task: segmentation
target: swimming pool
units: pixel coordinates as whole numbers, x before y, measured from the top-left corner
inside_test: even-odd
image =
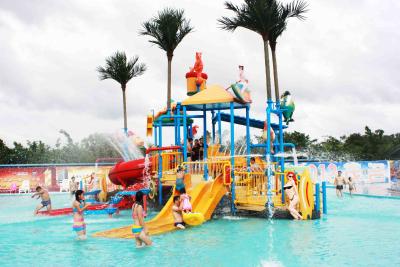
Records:
[[[32,212],[37,203],[28,196],[0,196],[0,266],[71,266],[75,265],[88,266],[125,266],[133,264],[147,266],[378,266],[399,266],[400,232],[400,200],[392,199],[376,199],[361,197],[351,198],[347,196],[342,200],[336,199],[333,190],[328,190],[329,214],[320,220],[310,221],[302,221],[276,220],[271,222],[265,219],[226,217],[210,221],[204,225],[183,231],[153,237],[154,246],[150,248],[135,249],[133,240],[126,240],[91,238],[85,241],[75,241],[75,236],[71,229],[72,217],[33,217]],[[122,212],[120,216],[112,218],[102,215],[86,216],[89,235],[94,232],[131,223],[130,212]],[[68,194],[57,194],[52,196],[53,205],[58,208],[70,206],[70,201]]]

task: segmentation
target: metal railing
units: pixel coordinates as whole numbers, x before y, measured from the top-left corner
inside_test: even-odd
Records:
[[[182,152],[175,151],[173,152],[163,152],[159,155],[156,154],[151,157],[151,174],[152,176],[156,176],[159,174],[160,168],[159,164],[161,159],[161,168],[162,174],[175,172],[176,168],[183,162],[183,157]]]
[[[268,180],[267,176],[265,176],[264,172],[254,172],[238,171],[234,171],[235,179],[235,191],[236,189],[235,203],[241,204],[260,205],[265,205],[267,198],[267,184]]]
[[[197,175],[204,174],[205,168],[207,165],[208,177],[211,178],[215,178],[222,174],[226,177],[227,177],[227,172],[230,171],[230,163],[229,161],[219,160],[208,160],[206,161],[194,161],[184,162],[182,163],[186,168],[187,173]]]

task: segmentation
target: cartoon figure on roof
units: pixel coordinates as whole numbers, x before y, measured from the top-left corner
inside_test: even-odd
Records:
[[[248,88],[248,84],[249,82],[247,78],[245,77],[244,72],[244,67],[243,65],[239,65],[239,79],[236,83],[231,85],[232,90],[235,97],[242,101],[247,102],[251,102],[250,90]]]
[[[281,97],[281,101],[280,104],[282,109],[285,109],[285,111],[283,111],[284,121],[288,126],[289,122],[294,122],[294,119],[292,118],[295,108],[295,104],[289,91],[285,91]]]
[[[186,73],[187,85],[187,95],[192,95],[196,93],[205,89],[206,87],[206,81],[208,77],[206,73],[203,72],[202,52],[196,52],[195,63],[193,67],[190,67],[190,72]]]
[[[196,83],[198,86],[202,83],[203,79],[201,76],[203,69],[203,63],[201,58],[202,54],[201,52],[196,52],[196,56],[195,58],[196,60],[194,65],[193,68],[190,68],[190,71],[196,73]]]

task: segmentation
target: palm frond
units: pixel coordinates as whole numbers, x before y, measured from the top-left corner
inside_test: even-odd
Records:
[[[306,18],[306,16],[302,15],[307,12],[308,12],[308,5],[306,2],[299,0],[286,4],[284,7],[285,11],[288,13],[287,18],[293,17],[297,18],[301,20],[305,20]]]
[[[116,51],[112,56],[106,58],[106,63],[104,67],[102,66],[96,67],[99,74],[99,79],[102,80],[108,79],[112,79],[116,81],[122,85],[120,86],[124,86],[133,78],[142,75],[147,69],[145,63],[138,63],[139,57],[135,56],[128,60],[125,52]]]
[[[166,8],[157,13],[157,15],[148,21],[142,24],[142,28],[139,32],[139,34],[151,37],[150,42],[157,45],[161,49],[167,52],[167,54],[172,56],[173,52],[181,41],[185,38],[184,37],[195,29],[190,25],[190,20],[186,19],[184,15],[184,10],[170,8]]]

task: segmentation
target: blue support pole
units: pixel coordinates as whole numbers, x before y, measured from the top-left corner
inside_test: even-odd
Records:
[[[268,98],[267,105],[267,142],[266,146],[267,146],[266,156],[266,160],[268,165],[267,170],[267,205],[269,206],[268,210],[269,210],[273,203],[272,202],[272,186],[271,182],[272,170],[271,163],[272,165],[271,145],[271,116],[272,100]]]
[[[176,111],[176,115],[177,115],[174,121],[176,121],[177,129],[176,128],[177,136],[176,145],[180,145],[180,138],[181,140],[180,133],[180,117],[178,117],[180,114],[180,103],[178,103],[177,106]]]
[[[326,181],[323,181],[322,184],[322,194],[323,210],[323,214],[327,214],[327,202],[326,187],[327,189],[326,185]]]
[[[282,113],[280,110],[280,104],[278,101],[276,104],[277,110],[279,110],[278,116],[279,120],[279,152],[282,153],[284,152],[284,146],[283,129],[282,122],[283,124]],[[281,175],[281,190],[282,194],[281,195],[281,200],[283,204],[285,200],[284,185],[284,175]],[[280,166],[281,172],[284,172],[285,171],[284,166],[284,157],[281,157],[280,160]]]
[[[203,155],[204,161],[207,161],[208,156],[207,147],[207,120],[206,111],[206,107],[207,106],[203,105],[203,143]],[[208,166],[206,163],[204,166],[204,176],[205,180],[208,180]]]
[[[157,139],[158,141],[157,137],[158,135],[157,134],[157,130],[158,132],[157,126],[154,125],[153,127],[154,137],[154,144],[157,148]]]
[[[232,101],[230,104],[230,116],[231,140],[231,145],[230,143],[231,149],[231,169],[232,185],[231,189],[232,191],[231,212],[234,216],[235,214],[235,207],[234,203],[235,197],[235,183],[234,168],[235,164],[234,155],[234,104]]]
[[[213,121],[215,115],[215,111],[213,109],[212,112],[212,117],[211,115],[212,121],[212,142],[214,145],[215,141],[215,124],[214,119]]]
[[[187,122],[186,117],[187,113],[186,110],[186,106],[183,106],[183,114],[184,112],[183,119],[183,152],[183,161],[186,162],[187,160],[187,133]]]
[[[316,214],[318,214],[320,210],[320,184],[318,183],[316,183],[315,188],[315,206]]]
[[[163,204],[162,203],[162,184],[161,180],[163,171],[162,168],[162,160],[161,151],[158,151],[159,164],[158,169],[158,189],[159,201],[159,205]],[[159,126],[159,147],[162,147],[162,121]]]
[[[218,118],[218,128],[219,142],[220,146],[222,143],[222,128],[221,117],[221,113],[219,109],[217,114]]]
[[[246,106],[246,142],[247,164],[248,169],[250,166],[250,151],[250,122],[249,111],[250,107],[248,103]]]

